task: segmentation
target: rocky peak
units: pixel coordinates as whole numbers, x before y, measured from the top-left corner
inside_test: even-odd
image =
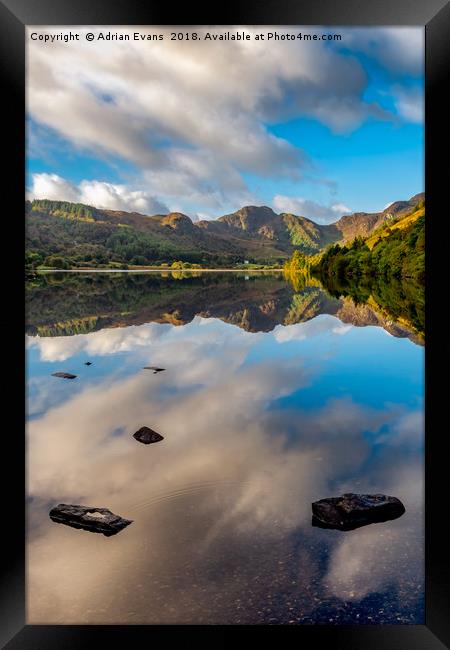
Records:
[[[223,216],[218,219],[219,221],[233,227],[252,232],[258,231],[261,227],[269,225],[280,218],[270,207],[264,206],[246,206],[233,213]]]
[[[191,231],[193,227],[193,223],[191,219],[186,215],[182,213],[177,212],[173,212],[166,215],[161,219],[161,224],[169,227],[176,230],[187,230]]]

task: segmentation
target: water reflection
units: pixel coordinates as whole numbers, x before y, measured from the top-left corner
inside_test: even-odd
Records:
[[[40,274],[28,283],[27,331],[30,335],[49,336],[74,336],[112,327],[119,327],[154,322],[185,325],[197,315],[208,318],[218,318],[248,331],[270,331],[280,324],[288,325],[304,322],[321,314],[336,315],[342,322],[360,326],[374,325],[382,327],[394,336],[410,338],[416,342],[423,343],[424,331],[423,289],[411,283],[392,282],[388,285],[372,279],[370,284],[352,284],[330,279],[326,287],[316,278],[299,274],[284,276],[280,274],[254,274],[250,277],[242,274],[218,274],[182,273],[179,278],[176,272],[163,274]]]
[[[116,326],[67,336],[66,321],[57,319],[59,289],[67,282],[36,289],[45,292],[29,311],[29,373],[28,480],[28,623],[423,623],[423,473],[422,348],[406,338],[387,336],[383,327],[355,327],[326,312],[315,316],[311,306],[331,297],[309,297],[306,322],[298,322],[299,306],[292,317],[292,288],[280,278],[260,278],[267,290],[262,304],[260,286],[228,279],[216,301],[182,327],[168,319],[119,327],[119,319],[138,321],[153,308],[160,314],[164,293],[140,296],[137,308],[129,295],[116,300],[95,283],[78,284],[79,305],[66,307],[78,311],[78,318],[104,319]],[[406,512],[400,519],[346,532],[311,527],[311,501],[346,492],[393,494],[405,504]],[[51,523],[47,511],[60,502],[106,507],[135,522],[115,537],[106,538]],[[178,320],[187,319],[185,310],[191,307],[190,292],[213,295],[207,279],[192,287],[188,278],[185,292],[179,294]],[[165,437],[158,445],[137,445],[132,434],[145,425]],[[270,331],[253,333],[234,324],[253,324],[256,303],[267,328],[269,316],[275,325]],[[77,384],[50,377],[62,359],[66,369],[78,375]],[[64,332],[65,336],[37,336],[38,326]],[[142,368],[148,365],[167,369],[157,375]],[[94,365],[83,366],[88,354]],[[286,325],[286,313],[294,322]],[[74,322],[74,312],[65,314]]]

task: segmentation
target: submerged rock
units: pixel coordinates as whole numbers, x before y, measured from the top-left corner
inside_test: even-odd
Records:
[[[52,376],[59,377],[67,379],[73,379],[77,377],[77,375],[65,372],[54,372],[56,373],[52,373]]]
[[[149,369],[154,371],[154,374],[158,374],[157,373],[165,370],[164,368],[154,367],[145,367],[142,369]]]
[[[143,426],[145,427],[140,428],[137,432],[133,434],[133,437],[140,442],[144,444],[148,444],[157,442],[163,440],[163,436],[147,427]]]
[[[398,498],[381,494],[362,494],[346,493],[339,497],[326,498],[312,503],[312,525],[324,528],[331,528],[341,530],[351,530],[368,524],[396,519],[405,513],[405,507]]]
[[[88,507],[80,505],[60,504],[50,510],[49,515],[52,521],[70,526],[74,528],[87,530],[91,532],[101,533],[108,537],[114,535],[133,522],[130,520],[124,519],[105,508]]]

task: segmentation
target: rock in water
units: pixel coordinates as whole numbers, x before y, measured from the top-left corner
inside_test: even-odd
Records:
[[[140,428],[137,432],[133,434],[133,437],[140,442],[144,444],[148,444],[157,442],[163,440],[163,436],[147,427],[143,426],[145,427]]]
[[[65,372],[54,372],[56,373],[52,373],[52,376],[60,377],[62,378],[69,379],[73,379],[77,377],[77,375]]]
[[[405,510],[404,506],[398,498],[381,494],[362,494],[346,493],[339,497],[326,498],[312,503],[312,525],[324,528],[331,528],[341,530],[350,530],[373,523],[395,519],[404,514]]]
[[[92,362],[88,361],[83,365],[89,366],[92,365]]]
[[[101,533],[108,537],[114,535],[133,522],[130,520],[124,519],[105,508],[88,507],[80,505],[59,504],[50,511],[49,515],[52,521],[70,526],[74,528],[87,530],[91,532]]]

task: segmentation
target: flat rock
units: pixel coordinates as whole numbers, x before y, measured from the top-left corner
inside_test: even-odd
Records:
[[[77,529],[82,529],[97,533],[101,533],[108,537],[114,535],[133,522],[117,515],[105,508],[89,507],[80,505],[60,504],[50,510],[49,515],[52,521],[70,526]]]
[[[350,530],[373,523],[381,522],[396,519],[405,513],[405,507],[398,498],[381,494],[362,494],[346,493],[339,497],[326,498],[312,503],[312,525],[324,528],[331,528],[341,530]]]
[[[56,373],[52,373],[52,376],[59,377],[67,379],[73,379],[77,377],[77,375],[65,372],[54,372]]]
[[[145,367],[142,369],[146,369],[153,370],[155,375],[157,373],[165,370],[164,368],[154,367]]]
[[[145,426],[144,426],[132,435],[135,439],[144,444],[148,444],[153,443],[160,441],[164,439],[160,434]]]

